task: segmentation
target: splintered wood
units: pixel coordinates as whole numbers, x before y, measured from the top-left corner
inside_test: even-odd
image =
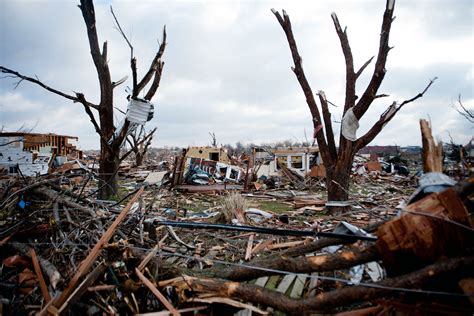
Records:
[[[442,165],[442,143],[436,144],[436,143],[432,135],[431,126],[427,120],[421,119],[420,124],[422,137],[423,151],[422,153],[423,167],[425,173],[430,172],[443,172]]]
[[[394,219],[379,227],[377,234],[379,238],[376,244],[385,266],[390,274],[397,275],[410,271],[417,267],[421,267],[436,260],[443,255],[457,255],[461,253],[467,248],[472,247],[474,241],[472,227],[470,226],[468,213],[466,208],[454,190],[450,188],[440,193],[433,193],[407,207],[404,214],[398,219]]]

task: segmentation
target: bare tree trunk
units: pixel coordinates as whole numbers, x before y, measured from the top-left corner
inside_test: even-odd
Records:
[[[332,202],[347,201],[351,169],[354,156],[356,152],[370,143],[403,106],[422,97],[436,78],[432,80],[421,93],[412,98],[399,103],[394,102],[382,114],[377,122],[363,135],[357,138],[356,133],[360,119],[367,111],[375,99],[389,96],[385,94],[377,94],[378,90],[382,83],[386,72],[386,59],[391,48],[389,44],[389,36],[392,24],[395,0],[387,0],[381,28],[379,48],[372,77],[361,97],[357,97],[356,90],[356,81],[375,56],[369,58],[356,72],[351,48],[349,44],[346,28],[342,28],[335,12],[331,16],[333,20],[336,32],[339,38],[345,61],[346,71],[346,89],[342,127],[346,123],[347,130],[351,129],[351,133],[342,134],[342,129],[338,149],[335,144],[330,111],[328,107],[328,101],[325,94],[322,90],[317,93],[320,103],[319,108],[302,66],[302,62],[293,33],[290,18],[284,9],[281,14],[272,8],[274,14],[285,33],[292,56],[294,64],[293,70],[306,98],[306,101],[311,113],[314,129],[313,138],[317,140],[322,160],[326,168],[327,179],[328,201]],[[344,211],[350,207],[346,206],[329,206],[328,210],[332,213]],[[348,203],[332,203],[342,205]]]
[[[343,201],[347,201],[349,197],[348,195],[349,183],[349,178],[346,171],[344,174],[336,171],[327,175],[326,182],[328,192],[328,196],[327,200],[330,202]],[[333,207],[328,207],[329,211],[333,212]]]
[[[95,66],[100,90],[100,104],[94,104],[88,101],[83,93],[75,92],[74,96],[53,88],[40,81],[37,76],[33,77],[26,76],[6,67],[0,66],[0,72],[21,80],[16,84],[18,85],[24,80],[31,82],[54,94],[61,96],[74,102],[82,104],[96,132],[100,138],[100,152],[99,175],[100,180],[99,187],[99,198],[107,199],[117,194],[117,171],[121,160],[125,158],[130,152],[123,157],[119,157],[121,147],[128,134],[130,123],[126,118],[120,130],[116,130],[114,123],[114,88],[124,82],[126,78],[118,81],[112,81],[108,63],[108,44],[104,42],[101,49],[99,45],[99,40],[96,27],[95,9],[92,0],[81,0],[79,6],[85,23],[91,56]],[[118,20],[112,10],[111,10],[119,31],[125,39],[130,49],[130,61],[133,83],[133,92],[131,97],[137,99],[139,94],[147,87],[144,100],[150,101],[156,93],[159,86],[164,65],[162,58],[166,45],[166,28],[163,28],[163,41],[159,44],[159,48],[143,78],[139,82],[137,76],[137,61],[133,54],[133,47],[123,32]],[[151,137],[156,128],[137,144],[141,145],[147,141],[143,146],[145,151],[151,143]],[[97,111],[99,119],[98,121],[93,110]]]
[[[344,152],[340,157],[333,168],[328,168],[326,176],[326,182],[328,195],[327,202],[339,202],[343,203],[349,200],[349,192],[350,178],[352,166],[353,158],[354,155],[346,152]],[[340,213],[346,211],[351,207],[347,206],[340,206],[336,205],[334,206],[328,205],[327,210],[332,214]]]
[[[141,166],[143,163],[144,157],[144,153],[138,152],[136,153],[135,154],[135,162],[136,166]]]
[[[100,188],[99,193],[99,199],[109,199],[117,194],[118,185],[117,178],[118,168],[120,164],[119,156],[118,152],[111,151],[107,145],[101,145],[101,152],[99,166],[99,180],[100,178],[99,185]]]

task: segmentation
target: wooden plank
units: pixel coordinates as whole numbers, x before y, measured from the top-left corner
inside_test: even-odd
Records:
[[[61,314],[65,310],[68,305],[71,305],[78,301],[87,290],[95,281],[98,277],[104,273],[106,267],[102,262],[90,273],[84,279],[74,290],[68,297],[66,301],[57,309],[48,309],[48,312],[55,314]]]
[[[274,244],[267,246],[267,249],[271,250],[284,248],[288,248],[300,245],[305,243],[307,241],[303,240],[301,241],[295,241],[282,243],[276,244]]]
[[[142,271],[153,257],[157,254],[158,250],[158,245],[156,245],[146,256],[142,261],[137,268],[141,271]]]
[[[266,284],[269,278],[268,276],[264,276],[266,277],[262,277],[258,278],[254,284],[257,286],[265,287]]]
[[[35,272],[38,278],[39,284],[40,282],[40,287],[41,291],[46,303],[48,303],[51,299],[51,297],[47,288],[42,272],[35,250],[31,247],[30,252],[32,261]]]
[[[150,290],[159,300],[170,312],[172,315],[177,316],[181,314],[174,307],[148,279],[136,268],[135,271],[136,274],[144,284],[146,286],[150,289]]]
[[[252,250],[252,254],[254,255],[259,252],[263,250],[273,243],[274,239],[275,238],[271,238],[261,242],[255,246]]]
[[[319,274],[316,272],[311,274],[311,278],[309,282],[308,289],[307,298],[310,298],[316,296],[317,291],[318,277]]]
[[[281,276],[279,275],[273,275],[272,277],[271,275],[265,286],[266,289],[274,290],[277,286],[278,285],[281,278]]]
[[[304,288],[307,277],[307,275],[305,274],[298,274],[296,277],[292,290],[290,294],[290,297],[295,298],[301,298]]]
[[[247,261],[251,259],[252,254],[253,242],[255,234],[251,234],[249,237],[246,251],[245,256],[245,260]]]
[[[288,274],[290,275],[285,275],[280,283],[277,288],[276,291],[282,293],[286,293],[289,288],[294,280],[296,279],[296,275],[292,274]]]

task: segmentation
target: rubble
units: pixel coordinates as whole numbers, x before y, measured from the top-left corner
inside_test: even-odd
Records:
[[[385,172],[380,161],[374,156],[356,161],[350,189],[350,212],[338,215],[326,214],[327,201],[324,182],[324,165],[316,165],[301,173],[284,163],[272,177],[259,177],[253,157],[225,157],[226,163],[199,157],[187,157],[185,149],[175,157],[158,157],[138,168],[126,163],[119,169],[120,194],[114,202],[96,199],[99,183],[94,170],[87,168],[95,159],[67,161],[53,172],[40,177],[2,176],[0,180],[0,240],[2,267],[0,271],[0,309],[4,315],[25,313],[82,315],[111,314],[232,314],[325,313],[362,312],[426,312],[441,304],[443,311],[449,313],[472,313],[473,219],[472,208],[474,177],[457,182],[440,173],[434,173],[426,168],[422,178]],[[206,173],[205,184],[184,184],[192,175],[193,165]],[[241,177],[231,179],[219,171],[221,167],[239,169]],[[278,157],[268,153],[265,159],[278,162]],[[367,171],[358,173],[360,165]],[[246,181],[254,184],[246,187]]]

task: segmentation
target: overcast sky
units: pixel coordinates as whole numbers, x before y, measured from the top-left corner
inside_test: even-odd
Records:
[[[344,98],[344,60],[330,14],[336,12],[342,26],[347,28],[356,68],[377,52],[381,20],[385,5],[383,1],[152,1],[101,1],[95,3],[99,40],[109,42],[108,56],[112,77],[115,81],[129,74],[129,49],[115,28],[110,11],[111,4],[134,47],[140,76],[146,70],[158,47],[163,25],[167,27],[168,43],[164,56],[165,66],[160,88],[152,101],[155,105],[155,117],[147,124],[148,128],[158,127],[153,146],[209,145],[209,132],[215,132],[219,143],[224,144],[240,141],[258,143],[284,140],[303,141],[312,134],[311,116],[300,87],[290,68],[293,64],[285,35],[270,9],[285,9],[290,16],[306,74],[314,92],[324,90],[328,99],[339,107],[333,107],[333,119],[339,122]],[[420,145],[419,122],[419,118],[430,118],[435,136],[449,142],[449,133],[456,143],[466,143],[473,135],[474,127],[451,108],[460,93],[464,105],[474,108],[473,85],[474,6],[472,0],[430,0],[423,1],[397,0],[390,41],[394,48],[389,54],[385,80],[379,92],[391,95],[376,102],[362,119],[357,135],[362,135],[394,100],[401,102],[418,94],[434,76],[439,78],[423,98],[404,107],[371,144],[376,145]],[[50,0],[0,0],[0,65],[17,70],[26,75],[36,75],[47,84],[68,93],[75,91],[83,92],[90,101],[97,101],[99,93],[97,77],[90,55],[84,23],[76,1]],[[15,80],[0,79],[0,125],[12,132],[23,126],[33,128],[35,132],[48,132],[79,136],[82,149],[98,148],[99,141],[82,106],[47,92],[27,82],[14,89]],[[126,88],[131,84],[130,80],[116,89],[115,106],[126,110]],[[374,68],[372,63],[358,82],[357,91],[360,96]],[[123,117],[118,113],[117,121]]]

